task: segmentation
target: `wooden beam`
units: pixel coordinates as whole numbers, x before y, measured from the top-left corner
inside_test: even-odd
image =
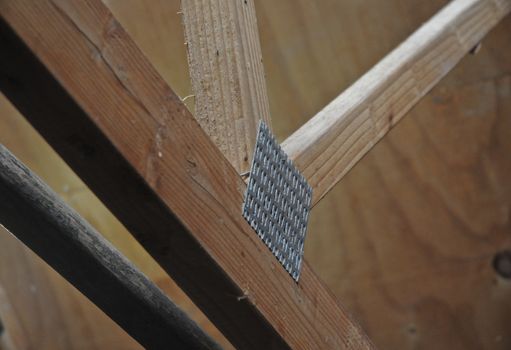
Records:
[[[455,0],[450,3],[356,82],[283,142],[282,146],[306,177],[313,188],[313,204],[317,203],[389,130],[399,122],[404,115],[464,57],[511,9],[511,0]]]
[[[147,348],[220,349],[218,345],[210,338],[156,286],[72,209],[68,206],[42,181],[11,154],[4,146],[0,145],[0,193],[2,197],[0,204],[0,223],[64,277],[108,315],[142,345]]]
[[[263,120],[270,126],[270,115],[256,18],[254,0],[227,0],[223,1],[203,0],[205,1],[183,0],[181,4],[193,93],[195,98],[195,116],[203,128],[238,172],[242,173],[249,172],[259,120]]]
[[[305,262],[298,284],[293,280],[241,216],[241,206],[246,185],[189,112],[100,0],[43,0],[35,2],[27,0],[0,1],[0,15],[6,23],[2,28],[0,64],[0,87],[6,95],[162,266],[203,310],[236,347],[246,349],[279,348],[371,348],[370,341]]]

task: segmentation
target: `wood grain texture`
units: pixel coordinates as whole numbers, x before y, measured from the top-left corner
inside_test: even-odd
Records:
[[[501,0],[454,0],[355,83],[282,143],[283,148],[306,177],[313,188],[313,203],[317,203],[372,147],[442,78],[511,10],[511,1]]]
[[[3,88],[18,107],[104,201],[165,269],[170,273],[239,348],[282,347],[304,348],[319,347],[371,347],[370,342],[325,288],[306,263],[303,268],[300,284],[296,284],[275,259],[242,218],[240,208],[245,184],[165,83],[159,76],[106,8],[99,2],[41,2],[36,4],[18,1],[1,3],[2,15],[40,59],[73,100],[50,78],[45,69],[30,61],[29,55],[17,52],[16,60],[3,59],[6,69]],[[61,125],[58,129],[50,127],[51,121]]]
[[[219,1],[209,0],[203,1],[183,0],[181,4],[186,43],[195,107],[195,116],[203,128],[238,172],[243,173],[249,171],[256,138],[258,124],[261,119],[271,127],[269,108],[254,2],[253,0],[242,1],[236,0]]]
[[[0,203],[0,223],[41,257],[114,320],[146,348],[164,348],[168,346],[190,349],[221,349],[218,345],[210,338],[137,269],[96,231],[74,211],[58,198],[54,192],[9,152],[4,146],[0,144],[0,191],[3,199]]]
[[[511,246],[509,216],[511,163],[506,155],[509,148],[509,102],[510,80],[509,76],[453,88],[439,87],[413,110],[410,118],[388,135],[389,139],[375,147],[374,152],[348,175],[334,197],[328,197],[317,206],[335,206],[337,212],[323,216],[321,224],[314,219],[312,226],[332,229],[327,238],[317,235],[307,248],[313,253],[334,245],[337,251],[311,257],[325,279],[357,315],[365,315],[363,323],[376,344],[382,348],[429,349],[508,349],[511,343],[508,326],[511,315],[511,282],[496,273],[492,265],[495,254]],[[471,140],[467,145],[467,134]]]
[[[384,349],[510,349],[509,327],[511,284],[495,272],[492,263],[495,253],[511,248],[508,210],[511,202],[510,186],[509,127],[510,118],[507,75],[511,73],[511,19],[509,15],[483,39],[481,51],[475,56],[469,55],[412,110],[409,118],[405,118],[362,159],[312,211],[306,246],[306,257],[348,308],[358,317],[377,347]],[[366,0],[354,2],[336,1],[279,0],[256,3],[261,32],[262,46],[276,134],[283,140],[337,95],[340,87],[345,89],[443,7],[448,1],[390,1]]]
[[[506,78],[511,72],[511,19],[509,15],[484,38],[478,55],[469,55],[435,88],[353,168],[312,211],[306,247],[308,261],[333,290],[343,303],[362,323],[379,349],[478,349],[509,350],[510,283],[494,271],[491,260],[498,251],[511,248],[509,223],[506,209],[511,205],[510,182],[509,109]],[[448,0],[353,0],[257,0],[256,5],[274,129],[280,140],[285,139],[404,40],[446,4]],[[0,228],[0,280],[24,332],[23,337],[32,349],[140,349],[139,345],[48,266]],[[0,100],[0,140],[33,169],[62,197],[112,242],[181,306],[215,336],[220,337],[193,305],[116,220],[27,123],[5,100]],[[165,79],[181,97],[191,94],[178,1],[174,0],[107,0],[108,6]]]

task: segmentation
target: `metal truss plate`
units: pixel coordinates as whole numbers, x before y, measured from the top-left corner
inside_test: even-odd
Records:
[[[292,162],[284,152],[265,123],[260,122],[250,173],[249,181],[245,195],[242,212],[244,217],[292,277],[298,282],[303,258],[304,243],[309,215],[312,195],[312,189],[303,176],[295,167]]]

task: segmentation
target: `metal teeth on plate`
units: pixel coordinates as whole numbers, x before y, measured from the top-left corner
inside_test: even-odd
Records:
[[[312,189],[303,176],[296,168],[284,152],[264,122],[260,122],[250,174],[250,177],[243,205],[243,216],[288,272],[297,282],[300,274],[303,256],[304,242],[309,214],[312,195]]]

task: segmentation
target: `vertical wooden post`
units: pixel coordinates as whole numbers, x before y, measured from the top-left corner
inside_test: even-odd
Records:
[[[195,116],[203,128],[238,172],[243,173],[249,170],[259,120],[263,120],[270,126],[270,115],[254,4],[253,0],[198,1],[190,0],[182,0],[183,19],[193,92],[195,97]]]

